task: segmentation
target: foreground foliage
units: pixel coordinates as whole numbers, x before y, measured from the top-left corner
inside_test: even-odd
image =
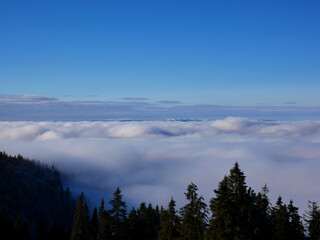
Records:
[[[78,198],[74,207],[69,189],[64,190],[60,180],[60,174],[56,169],[25,159],[20,156],[13,157],[0,152],[0,203],[3,207],[0,212],[0,234],[10,237],[3,239],[37,239],[106,240],[206,240],[270,240],[301,240],[305,239],[320,240],[320,210],[317,202],[309,202],[307,211],[302,218],[292,200],[287,204],[283,203],[281,195],[273,206],[270,202],[266,185],[257,193],[246,185],[246,179],[237,162],[216,188],[208,208],[202,196],[198,194],[198,187],[193,183],[189,184],[185,193],[187,204],[178,210],[173,198],[169,201],[167,209],[142,202],[137,209],[133,208],[128,212],[123,196],[119,187],[114,191],[113,198],[108,202],[110,207],[106,208],[103,198],[99,207],[94,209],[91,216],[83,192]]]

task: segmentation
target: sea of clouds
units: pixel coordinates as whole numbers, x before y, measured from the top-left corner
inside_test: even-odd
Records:
[[[184,193],[190,181],[198,185],[199,191],[208,203],[213,195],[213,191],[237,160],[247,177],[247,184],[258,192],[266,182],[270,189],[270,196],[273,203],[280,194],[286,203],[292,198],[295,204],[304,210],[308,200],[318,201],[320,197],[320,121],[268,121],[244,118],[229,117],[220,120],[183,122],[177,121],[137,121],[123,122],[119,121],[75,122],[0,122],[0,150],[14,155],[20,153],[26,157],[57,166],[64,174],[64,179],[76,195],[84,190],[91,205],[98,205],[102,196],[108,200],[116,187],[120,187],[129,206],[136,205],[143,201],[166,206],[172,195],[180,208],[185,203]]]

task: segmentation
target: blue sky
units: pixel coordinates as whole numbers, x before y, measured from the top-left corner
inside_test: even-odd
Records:
[[[314,0],[224,0],[218,1],[190,0],[96,0],[92,1],[46,0],[17,1],[13,0],[0,0],[0,145],[10,154],[22,154],[26,157],[57,165],[59,169],[74,177],[87,193],[99,189],[99,197],[119,184],[130,202],[149,201],[166,205],[173,193],[182,193],[174,197],[182,203],[186,185],[191,181],[196,182],[208,201],[212,196],[213,183],[217,184],[237,160],[248,175],[248,184],[255,183],[254,189],[259,190],[267,181],[274,199],[283,192],[286,202],[292,197],[301,206],[307,206],[307,200],[318,200],[320,146],[320,0]],[[184,121],[103,121],[108,120],[164,120],[179,119]],[[184,120],[211,120],[185,123]]]
[[[185,104],[251,105],[285,105],[289,103],[301,106],[319,106],[320,68],[320,1],[314,1],[137,1],[26,1],[2,0],[0,11],[0,94],[5,95],[34,94],[53,97],[63,100],[91,100],[119,101],[125,97],[147,98],[151,101],[175,100]]]

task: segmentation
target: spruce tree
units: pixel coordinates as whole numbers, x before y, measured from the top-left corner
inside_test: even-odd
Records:
[[[89,217],[89,212],[88,207],[86,203],[84,203],[84,195],[83,193],[78,197],[74,214],[74,223],[71,236],[71,240],[88,240],[89,238],[89,228],[90,224]]]
[[[262,240],[267,240],[272,239],[272,225],[270,213],[271,210],[270,205],[269,199],[267,195],[269,191],[268,187],[265,185],[262,189],[262,191],[257,194],[254,207],[253,220],[251,223],[253,226],[253,239]]]
[[[90,223],[90,240],[98,240],[99,230],[99,225],[97,209],[95,206]]]
[[[128,239],[131,240],[139,240],[141,239],[141,235],[139,229],[140,231],[140,223],[139,218],[137,214],[137,212],[134,207],[133,207],[129,214],[128,219]]]
[[[22,231],[21,221],[21,217],[18,215],[15,220],[14,223],[14,235],[13,239],[21,239],[23,238]]]
[[[141,202],[139,209],[136,211],[136,215],[134,215],[134,208],[130,213],[129,220],[130,228],[130,232],[134,232],[134,236],[139,236],[138,240],[156,240],[158,236],[158,230],[160,218],[159,214],[159,210],[154,209],[150,203],[149,203],[147,207],[145,202]],[[131,235],[130,238],[131,240]]]
[[[110,211],[110,213],[112,221],[112,239],[118,240],[125,239],[126,237],[126,227],[127,215],[126,204],[122,199],[122,197],[121,192],[119,187],[118,186],[113,195],[113,199],[109,201],[109,203],[112,207]]]
[[[185,206],[180,209],[180,213],[182,218],[182,222],[180,234],[181,234],[181,239],[186,240],[193,240],[195,239],[200,240],[204,239],[204,235],[207,227],[207,219],[208,221],[207,212],[208,214],[207,206],[204,202],[204,200],[202,196],[199,197],[197,192],[198,190],[197,186],[193,183],[188,185],[187,191],[185,194],[186,198],[189,202]]]
[[[308,204],[308,210],[304,216],[304,221],[305,219],[307,229],[308,231],[308,235],[310,240],[319,240],[320,238],[320,211],[317,202],[313,202],[309,201]]]
[[[50,234],[50,232],[49,232],[47,223],[43,220],[41,220],[38,225],[37,232],[36,236],[37,235],[36,239],[39,240],[47,240],[49,238]]]
[[[13,238],[14,234],[14,227],[12,222],[9,216],[5,207],[3,206],[0,213],[0,232],[1,236],[8,236],[8,238]]]
[[[238,163],[236,162],[229,175],[224,177],[218,186],[218,190],[214,190],[216,196],[211,199],[210,204],[212,215],[209,228],[206,234],[206,239],[215,239],[219,240],[226,239],[254,239],[256,231],[258,230],[256,224],[257,213],[256,204],[256,195],[251,188],[247,188],[244,174],[240,169]]]
[[[101,224],[102,217],[103,215],[104,210],[105,212],[104,205],[104,200],[102,197],[101,202],[98,213],[98,218],[99,224]],[[100,227],[102,226],[98,226]]]
[[[107,240],[111,239],[112,234],[111,217],[109,212],[104,209],[104,199],[102,199],[101,202],[101,204],[99,208],[98,218],[99,224],[99,240]]]
[[[168,209],[162,211],[160,219],[160,224],[159,229],[160,227],[159,233],[158,240],[171,240],[178,239],[179,235],[178,230],[180,222],[179,221],[179,217],[177,216],[177,212],[175,209],[175,202],[172,197],[168,205]]]
[[[273,225],[274,227],[273,234],[274,239],[281,240],[290,240],[288,233],[289,233],[289,217],[287,207],[285,204],[283,204],[281,196],[279,196],[277,201],[275,207],[273,207],[272,212]]]
[[[234,233],[232,223],[233,219],[232,218],[233,213],[231,210],[232,202],[230,186],[229,179],[226,175],[220,183],[217,190],[214,190],[216,197],[213,197],[210,202],[210,209],[212,213],[212,218],[211,216],[209,228],[206,234],[206,239],[215,239],[220,240],[225,239],[229,240],[234,239]]]
[[[298,208],[293,205],[293,201],[291,199],[290,202],[287,207],[289,220],[289,230],[288,235],[290,240],[300,240],[304,239],[304,228],[302,223],[301,218],[298,213]]]
[[[19,239],[30,240],[32,240],[30,233],[30,230],[28,221],[25,219],[22,224],[20,230],[21,228],[21,233],[20,231],[22,238]]]

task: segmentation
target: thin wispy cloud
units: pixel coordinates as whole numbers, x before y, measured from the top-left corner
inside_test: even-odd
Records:
[[[180,104],[181,102],[180,101],[172,100],[161,100],[163,101],[158,101],[158,103],[165,104]]]
[[[30,95],[4,95],[0,94],[0,103],[33,103],[51,101],[58,100],[57,98],[45,96],[32,94]]]
[[[133,101],[145,101],[150,100],[148,98],[138,97],[125,97],[121,98],[122,100]]]
[[[38,159],[47,163],[52,163],[68,175],[68,182],[77,194],[83,191],[87,192],[91,203],[98,204],[101,197],[108,198],[116,186],[120,186],[129,204],[138,204],[142,201],[149,201],[155,204],[165,205],[172,195],[180,206],[185,202],[183,193],[188,183],[195,182],[208,201],[213,195],[212,191],[233,165],[235,161],[239,161],[241,168],[246,172],[248,185],[252,186],[258,191],[266,182],[271,190],[270,195],[274,201],[280,193],[286,202],[292,197],[300,208],[305,208],[308,200],[316,200],[320,198],[317,188],[320,177],[318,173],[320,169],[320,121],[271,121],[243,118],[227,117],[229,118],[210,121],[190,122],[168,121],[156,121],[122,122],[117,121],[101,122],[0,122],[0,142],[2,149],[12,154],[20,153],[28,157]]]
[[[10,95],[0,95],[0,121],[13,121],[17,120],[22,121],[81,121],[104,120],[119,120],[123,119],[134,120],[155,120],[178,119],[210,119],[225,118],[229,116],[236,116],[244,117],[283,120],[320,119],[320,106],[310,107],[304,107],[292,105],[282,106],[250,106],[206,105],[186,105],[178,104],[177,101],[162,101],[162,104],[155,104],[143,98],[139,98],[140,100],[130,98],[130,100],[124,101],[107,101],[71,100],[67,101],[45,96],[33,95],[12,96]]]
[[[298,103],[299,102],[289,101],[287,102],[286,102],[283,104],[290,105],[297,105]]]

